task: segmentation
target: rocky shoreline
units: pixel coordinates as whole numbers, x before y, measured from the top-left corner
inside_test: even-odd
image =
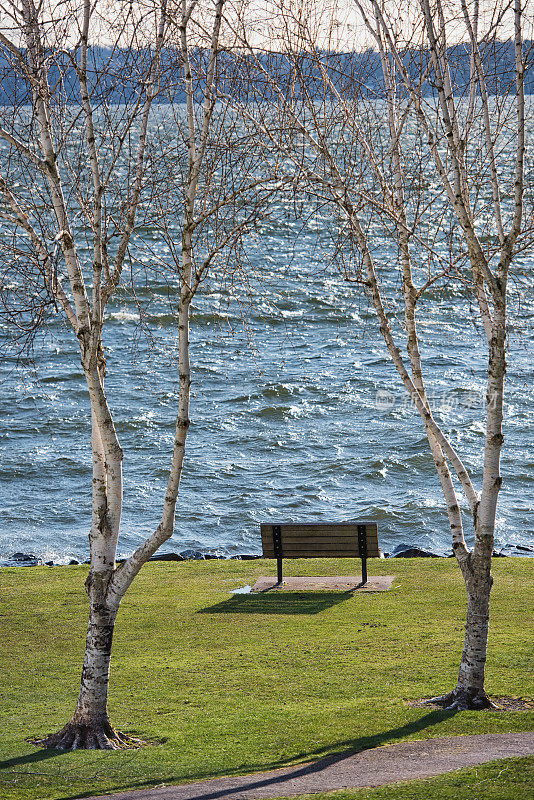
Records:
[[[180,552],[168,552],[154,555],[149,561],[173,561],[177,562],[195,560],[254,560],[262,558],[261,554],[246,553],[231,555],[223,555],[211,552],[204,552],[194,549],[187,549]],[[385,552],[381,555],[385,558],[453,558],[453,552],[437,553],[401,542],[391,553]],[[17,552],[7,558],[0,558],[0,567],[23,567],[43,565],[51,567],[66,565],[51,561],[44,561],[37,555]],[[526,545],[507,544],[498,551],[493,550],[493,557],[534,557],[534,547]],[[89,559],[82,562],[72,558],[67,565],[90,564]],[[118,559],[119,563],[125,559]]]

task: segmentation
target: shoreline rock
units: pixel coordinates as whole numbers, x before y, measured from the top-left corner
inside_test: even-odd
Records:
[[[37,556],[33,554],[26,554],[21,552],[17,552],[4,561],[9,563],[3,564],[6,566],[36,566],[42,564],[42,560]]]
[[[262,554],[248,553],[226,555],[209,552],[204,552],[192,548],[188,548],[180,552],[167,552],[156,554],[149,559],[150,562],[159,561],[172,561],[176,562],[208,560],[254,560],[262,558]],[[453,553],[437,553],[406,543],[401,543],[395,547],[391,553],[383,552],[383,558],[453,558]],[[17,552],[8,557],[0,560],[0,567],[18,567],[43,565],[42,559],[36,555]],[[507,543],[499,551],[493,550],[492,558],[513,557],[534,557],[534,547],[529,545],[522,545]],[[67,566],[51,560],[43,563],[47,566]],[[82,562],[72,558],[67,565],[78,565]],[[119,558],[116,563],[124,562],[125,558]],[[91,562],[87,559],[83,563],[87,565]]]
[[[411,545],[404,543],[402,543],[396,546],[389,557],[392,558],[431,558],[444,557],[430,551],[425,550],[416,546]]]

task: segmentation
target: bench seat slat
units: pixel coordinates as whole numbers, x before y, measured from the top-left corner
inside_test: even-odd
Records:
[[[349,537],[344,537],[340,538],[336,536],[317,536],[319,537],[310,536],[301,538],[282,534],[284,545],[295,548],[302,547],[306,547],[307,545],[320,547],[325,544],[333,546],[331,548],[349,549],[357,546],[358,539],[356,535]]]
[[[261,531],[271,531],[273,525],[278,525],[284,533],[301,536],[312,535],[325,535],[332,533],[339,535],[349,535],[353,532],[357,532],[358,525],[364,526],[368,532],[377,531],[377,524],[367,522],[357,523],[341,523],[337,524],[327,523],[308,524],[292,523],[274,523],[262,523],[260,526]]]
[[[303,553],[305,549],[312,552],[321,553],[326,550],[334,551],[335,549],[340,555],[343,553],[359,553],[358,541],[352,542],[338,542],[334,539],[329,542],[315,542],[312,540],[300,543],[294,542],[289,542],[284,539],[282,541],[282,548],[284,555],[292,553]],[[367,554],[374,552],[378,552],[378,547],[367,547]],[[272,542],[265,546],[263,550],[274,550]]]
[[[294,552],[283,550],[283,559],[314,558],[360,558],[361,554],[357,550],[353,551],[344,551],[341,555],[339,550],[331,550],[318,552],[317,550],[308,550],[292,551]],[[379,558],[381,554],[377,551],[367,552],[367,558]],[[263,556],[265,558],[275,558],[276,556],[273,550],[269,551],[264,551]]]
[[[298,557],[298,555],[305,552],[315,554],[316,557],[325,557],[322,553],[337,553],[339,557],[360,557],[360,552],[357,544],[341,548],[332,544],[331,545],[325,544],[317,546],[313,543],[309,543],[305,546],[293,547],[285,542],[283,542],[282,550],[284,557]],[[267,558],[274,557],[274,548],[272,544],[263,548],[263,555]],[[380,553],[378,548],[367,548],[367,557],[379,557]]]
[[[291,542],[304,544],[308,541],[318,542],[327,541],[332,541],[341,544],[357,540],[357,532],[343,534],[341,535],[334,533],[322,532],[315,534],[298,535],[291,532],[287,532],[282,529],[282,534],[284,541],[291,541]],[[375,536],[367,534],[367,538],[376,538]],[[270,531],[266,536],[272,538],[272,533]]]

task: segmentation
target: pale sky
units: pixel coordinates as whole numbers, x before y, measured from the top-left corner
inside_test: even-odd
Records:
[[[250,36],[259,47],[278,49],[276,44],[282,34],[287,36],[289,20],[293,19],[293,34],[300,25],[304,25],[317,46],[326,49],[347,51],[373,46],[374,41],[366,26],[354,0],[282,0],[248,0],[248,19],[256,18],[256,22],[249,25]],[[499,20],[498,31],[500,39],[509,39],[513,34],[513,0],[479,0],[479,37]],[[403,36],[410,40],[414,32],[414,19],[421,20],[420,0],[382,0],[385,13]],[[450,44],[467,40],[467,35],[460,0],[443,0],[448,24],[447,36]],[[532,38],[534,23],[534,0],[523,0],[524,14],[524,38]],[[371,4],[368,0],[361,0],[362,6],[369,8]],[[468,0],[469,9],[474,8],[474,0]],[[228,0],[236,5],[239,0]],[[504,13],[499,19],[499,14],[504,8]]]
[[[373,46],[373,40],[365,25],[354,0],[227,0],[226,12],[232,28],[240,13],[246,20],[245,30],[251,44],[266,49],[279,50],[290,37],[297,49],[304,49],[311,44],[323,49],[348,51]],[[92,44],[109,44],[113,37],[108,22],[114,31],[128,8],[132,20],[146,14],[146,34],[149,41],[153,38],[153,14],[148,10],[153,6],[151,0],[100,0],[96,4],[98,13],[93,16]],[[78,37],[78,25],[75,18],[80,19],[83,3],[79,0],[44,0],[48,18],[54,17],[59,21],[57,28],[63,39],[63,45],[76,42]],[[381,0],[386,13],[402,35],[409,39],[414,33],[414,14],[420,19],[420,0]],[[480,36],[484,33],[500,9],[507,8],[498,29],[500,38],[507,39],[513,34],[513,0],[480,0]],[[466,30],[462,17],[460,0],[443,0],[449,22],[448,39],[450,44],[466,39]],[[0,30],[13,41],[20,41],[13,28],[12,6],[20,7],[20,0],[0,0]],[[534,0],[524,0],[525,38],[532,38],[534,22]],[[208,22],[213,5],[213,0],[199,0],[196,13]],[[370,7],[370,0],[360,0],[364,6]],[[467,0],[471,9],[475,0]],[[225,38],[231,44],[231,37],[227,34]],[[129,37],[124,36],[124,45]]]

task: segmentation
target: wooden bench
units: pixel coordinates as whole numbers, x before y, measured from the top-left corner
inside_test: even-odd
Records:
[[[367,582],[367,558],[380,556],[378,544],[378,526],[375,521],[358,521],[335,523],[265,523],[260,526],[262,540],[263,558],[277,558],[277,578],[279,586],[283,581],[282,562],[284,558],[327,558],[331,557],[362,558],[362,586]]]

